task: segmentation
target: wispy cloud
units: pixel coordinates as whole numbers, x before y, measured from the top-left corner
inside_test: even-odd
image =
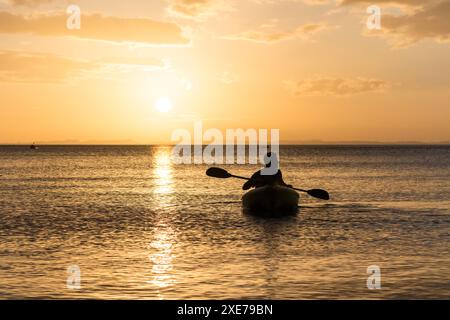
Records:
[[[296,81],[286,81],[286,88],[293,94],[299,96],[345,96],[368,92],[383,91],[388,87],[388,83],[382,80],[359,77],[357,78],[342,78],[318,76],[313,78]]]
[[[333,1],[329,0],[303,0],[301,1],[305,3],[305,4],[312,5],[324,5],[329,4]]]
[[[103,72],[109,73],[114,70],[122,72],[137,69],[146,71],[163,68],[164,64],[159,60],[155,59],[131,58],[126,59],[118,58],[111,58],[92,61],[70,58],[47,53],[41,53],[10,51],[0,51],[0,81],[12,83],[60,83],[67,82],[71,80],[93,76],[97,76]]]
[[[242,40],[251,41],[268,44],[290,39],[299,38],[305,40],[310,39],[310,37],[319,32],[332,28],[324,23],[308,23],[310,24],[305,24],[291,31],[276,31],[271,29],[265,28],[261,28],[258,30],[250,30],[242,32],[237,34],[224,36],[221,38],[232,40]]]
[[[53,2],[56,0],[3,0],[0,2],[4,2],[13,5],[23,6],[34,7],[43,4]]]
[[[426,39],[430,39],[440,43],[450,43],[450,1],[442,1],[434,4],[428,3],[421,8],[416,10],[409,14],[401,15],[397,16],[386,14],[382,16],[382,23],[381,34],[389,39],[394,46],[399,47],[407,47]],[[376,33],[366,33],[371,34],[379,35]]]
[[[323,5],[328,4],[333,2],[333,0],[251,0],[254,2],[260,4],[276,4],[282,2],[297,2],[304,3],[310,5]]]
[[[85,61],[66,58],[50,54],[42,54],[23,52],[2,51],[0,54],[0,81],[5,82],[40,83],[53,83],[62,82],[73,77],[77,77],[98,67],[95,63]]]
[[[382,11],[381,22],[381,29],[370,31],[365,29],[364,35],[369,36],[377,36],[385,38],[395,47],[407,47],[427,39],[433,40],[438,43],[446,43],[450,42],[450,1],[446,0],[432,0],[428,1],[416,0],[380,0],[375,3],[378,5],[384,5],[401,9],[399,14],[386,13]],[[372,1],[364,0],[342,0],[340,6],[357,5],[364,5],[373,4]]]
[[[171,16],[188,19],[199,20],[205,19],[212,16],[216,15],[218,12],[231,10],[232,6],[229,1],[219,0],[169,0],[168,12]]]
[[[134,42],[159,45],[166,44],[185,44],[190,41],[183,34],[182,30],[177,24],[169,22],[163,22],[139,18],[122,18],[110,16],[104,16],[97,14],[83,14],[81,29],[77,30],[70,30],[66,27],[67,15],[64,13],[48,15],[44,14],[36,14],[29,16],[18,15],[3,11],[0,14],[0,33],[7,33],[11,34],[22,33],[27,33],[42,36],[65,36],[85,39],[100,40],[118,42]]]
[[[424,4],[428,1],[418,0],[379,0],[375,1],[369,0],[338,0],[339,4],[342,5],[357,5],[361,4],[368,5],[386,5],[384,4],[393,5],[398,5],[415,6]],[[434,0],[428,0],[431,2]]]

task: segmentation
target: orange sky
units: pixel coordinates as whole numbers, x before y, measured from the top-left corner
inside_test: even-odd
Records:
[[[202,120],[205,128],[252,128],[280,129],[280,137],[283,142],[321,141],[420,141],[429,142],[450,141],[450,1],[382,0],[371,2],[356,0],[333,1],[321,0],[141,0],[119,1],[101,0],[71,1],[81,8],[81,30],[69,30],[66,26],[68,1],[52,0],[0,0],[0,143],[60,142],[67,143],[168,143],[173,130],[180,128],[192,129],[194,120]],[[368,30],[366,8],[376,2],[382,10],[380,30]],[[170,112],[160,112],[161,101],[171,104]]]

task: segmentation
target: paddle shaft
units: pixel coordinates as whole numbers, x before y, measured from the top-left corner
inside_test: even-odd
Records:
[[[246,180],[250,180],[250,178],[239,176],[231,174],[230,177],[238,178],[241,179]],[[289,188],[299,191],[308,193],[308,191],[307,190],[291,187]]]
[[[231,174],[225,170],[220,168],[214,167],[210,167],[212,168],[207,169],[206,174],[209,176],[219,178],[229,178],[231,177],[246,180],[250,180],[251,178],[235,175]],[[325,200],[329,200],[329,195],[327,191],[320,189],[315,189],[307,190],[291,187],[293,186],[284,185],[300,192],[304,192],[313,197]]]

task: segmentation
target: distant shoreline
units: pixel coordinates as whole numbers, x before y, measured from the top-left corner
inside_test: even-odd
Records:
[[[281,143],[280,146],[450,146],[450,142],[366,142],[360,141],[362,142],[297,142]],[[145,143],[80,143],[42,143],[36,142],[35,144],[38,146],[174,146],[177,144],[169,144],[159,143],[155,144]],[[0,146],[29,146],[33,144],[19,143],[0,143]],[[202,146],[208,145],[207,143]]]

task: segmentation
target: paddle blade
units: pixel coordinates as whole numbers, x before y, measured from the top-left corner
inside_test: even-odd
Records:
[[[207,169],[206,174],[207,175],[211,177],[222,178],[227,178],[232,177],[230,176],[232,175],[225,170],[220,168],[214,167],[210,167],[212,168]]]
[[[329,194],[327,191],[320,189],[312,189],[307,191],[308,194],[313,197],[325,200],[329,200],[330,198]]]

